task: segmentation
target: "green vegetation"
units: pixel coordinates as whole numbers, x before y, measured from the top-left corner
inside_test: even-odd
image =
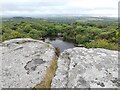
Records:
[[[85,45],[89,48],[95,47],[93,48],[104,48],[113,50],[117,50],[118,49],[118,45],[114,43],[111,43],[107,40],[106,40],[102,39],[104,40],[99,40],[93,41],[89,43],[88,43]]]
[[[70,22],[69,22],[69,18],[65,19],[66,18],[56,18],[56,22],[54,18],[50,19],[50,18],[43,20],[39,19],[25,18],[20,19],[16,17],[16,18],[11,19],[9,20],[3,19],[2,30],[0,33],[1,38],[2,41],[11,39],[16,38],[29,38],[38,39],[42,39],[46,37],[61,37],[64,39],[62,40],[70,41],[78,45],[81,44],[88,48],[92,48],[90,47],[97,48],[104,48],[114,50],[118,50],[118,46],[120,45],[120,39],[119,41],[120,33],[118,28],[118,24],[113,19],[107,19],[108,23],[104,21],[104,23],[99,23],[99,21],[95,21],[98,18],[86,18],[88,19],[87,22],[81,22],[80,21],[78,17],[72,18],[70,18]],[[95,20],[93,21],[95,22],[90,21],[90,19]],[[85,18],[80,19],[83,21],[84,19]],[[71,21],[73,23],[70,23]],[[53,21],[55,22],[50,22]],[[86,21],[86,19],[84,20]],[[111,22],[109,21],[111,20]],[[102,22],[101,20],[100,22]],[[67,23],[68,21],[69,23]],[[66,21],[67,19],[67,22]]]

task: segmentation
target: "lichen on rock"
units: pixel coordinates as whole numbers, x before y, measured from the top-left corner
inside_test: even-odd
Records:
[[[94,49],[89,49],[77,47],[75,48],[74,48],[66,50],[62,53],[61,54],[58,60],[58,66],[55,77],[53,79],[51,85],[52,87],[50,88],[118,88],[116,87],[120,86],[120,82],[118,79],[118,51],[115,51],[98,48]]]
[[[31,88],[35,86],[37,84],[41,82],[46,72],[46,71],[54,57],[55,57],[55,48],[53,46],[49,45],[48,44],[41,41],[28,38],[20,38],[16,39],[12,39],[7,41],[2,42],[0,46],[0,49],[2,49],[0,54],[2,55],[2,59],[0,59],[1,63],[2,61],[2,66],[0,65],[2,68],[2,70],[0,76],[2,77],[1,81],[2,85],[2,88]]]

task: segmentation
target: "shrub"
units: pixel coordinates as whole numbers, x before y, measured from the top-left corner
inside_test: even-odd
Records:
[[[12,31],[10,34],[10,38],[21,38],[22,37],[21,33],[20,33],[16,31]]]
[[[93,41],[89,43],[86,43],[85,47],[86,46],[88,48],[102,48],[114,50],[118,50],[118,45],[114,43],[109,42],[109,41],[104,39],[102,40],[98,39],[98,40]]]
[[[29,32],[29,36],[34,39],[40,39],[42,35],[42,32],[35,29],[33,29]]]
[[[83,44],[88,41],[89,41],[89,40],[88,36],[78,34],[76,37],[76,42],[79,44]]]

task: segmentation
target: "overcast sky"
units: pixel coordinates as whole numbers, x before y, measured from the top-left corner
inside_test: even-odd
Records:
[[[77,15],[86,16],[84,15],[91,16],[100,16],[117,17],[118,15],[118,1],[120,0],[2,0],[0,3],[2,7],[1,9],[0,7],[0,16],[25,16],[29,17],[35,16],[33,17],[38,17],[42,15],[46,15],[51,14],[53,15],[56,14],[63,15],[61,14],[68,15]]]

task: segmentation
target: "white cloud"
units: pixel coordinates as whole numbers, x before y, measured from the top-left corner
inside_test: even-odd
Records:
[[[2,14],[2,16],[37,16],[47,14],[76,14],[83,15],[87,14],[86,15],[94,16],[98,15],[96,16],[117,16],[118,14],[118,0],[8,0],[10,1],[6,0],[1,0],[3,1],[0,1],[1,6],[2,4],[2,9],[0,11]]]
[[[72,0],[69,4],[68,2],[68,6],[72,7],[70,6],[75,7],[88,8],[94,8],[105,7],[103,8],[108,7],[117,8],[117,6],[118,0]]]

